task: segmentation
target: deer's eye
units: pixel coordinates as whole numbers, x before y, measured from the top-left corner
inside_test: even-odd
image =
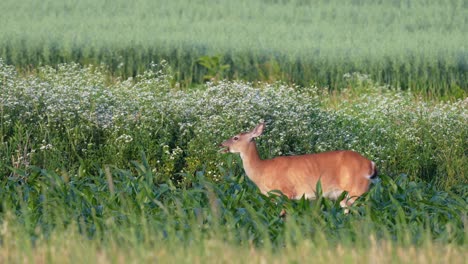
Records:
[[[240,138],[236,136],[232,139],[234,139],[236,141]]]

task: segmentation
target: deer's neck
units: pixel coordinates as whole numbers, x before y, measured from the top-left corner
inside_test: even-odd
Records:
[[[243,164],[244,169],[247,175],[252,181],[258,185],[261,177],[261,169],[262,161],[258,153],[258,152],[255,141],[251,141],[248,145],[246,151],[240,153],[240,154]]]

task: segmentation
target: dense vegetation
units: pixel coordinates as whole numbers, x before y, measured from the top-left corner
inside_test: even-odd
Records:
[[[151,66],[152,70],[129,80],[113,79],[105,67],[83,67],[73,64],[39,68],[33,75],[19,75],[13,67],[0,62],[0,202],[0,261],[114,262],[162,260],[243,262],[247,260],[302,261],[313,258],[321,262],[339,259],[354,262],[376,259],[380,262],[404,261],[426,263],[428,259],[462,263],[466,257],[467,186],[467,101],[460,100],[449,102],[425,101],[408,92],[390,91],[374,82],[367,76],[352,73],[345,78],[351,88],[335,96],[314,87],[301,88],[280,84],[254,84],[239,82],[218,82],[196,90],[174,90],[165,63]],[[360,199],[347,216],[335,202],[326,199],[292,201],[280,196],[264,197],[244,175],[237,156],[218,153],[218,143],[240,131],[249,129],[261,120],[267,121],[267,131],[258,141],[262,157],[339,149],[354,149],[375,160],[382,174],[369,193]],[[285,220],[278,217],[282,208],[286,208],[288,215]]]
[[[424,1],[333,1],[273,0],[169,1],[165,0],[115,1],[97,0],[78,1],[66,0],[28,1],[2,0],[0,4],[0,10],[5,10],[0,17],[0,56],[9,64],[31,70],[40,65],[53,65],[64,62],[73,62],[98,64],[105,63],[116,76],[128,77],[143,73],[151,61],[167,60],[173,70],[174,82],[186,87],[201,83],[207,79],[240,78],[249,81],[269,81],[281,80],[305,86],[314,84],[320,87],[327,86],[334,90],[344,88],[343,75],[350,72],[360,72],[370,75],[372,79],[392,86],[439,95],[466,96],[468,77],[468,54],[466,48],[468,32],[468,7],[464,0]]]
[[[251,84],[239,82],[222,82],[192,91],[172,89],[164,65],[153,65],[154,70],[139,76],[134,80],[109,80],[105,68],[82,68],[75,64],[59,66],[58,70],[48,67],[40,68],[35,75],[22,77],[11,67],[0,62],[1,120],[0,134],[2,139],[0,162],[2,174],[7,174],[10,166],[32,165],[53,169],[70,168],[75,174],[82,170],[93,170],[94,164],[111,164],[123,168],[129,166],[129,161],[139,159],[142,151],[148,154],[148,162],[161,180],[171,179],[182,185],[186,176],[204,169],[215,181],[219,175],[220,165],[226,158],[219,154],[219,143],[242,130],[250,129],[261,120],[267,121],[267,139],[258,141],[264,157],[341,149],[353,149],[376,161],[381,171],[390,175],[407,174],[413,179],[421,179],[444,188],[467,182],[466,172],[468,164],[466,155],[468,131],[466,101],[440,102],[429,102],[421,100],[407,92],[392,92],[375,84],[364,75],[348,75],[348,83],[354,90],[342,93],[338,102],[315,87],[301,88],[278,84],[261,84],[255,89]]]
[[[145,262],[196,263],[224,262],[321,263],[465,263],[467,258],[468,194],[468,51],[468,4],[462,0],[424,1],[367,1],[241,0],[237,1],[65,0],[24,1],[2,0],[0,4],[0,212],[0,263],[141,263]],[[245,175],[238,155],[221,153],[219,143],[235,134],[252,128],[261,121],[266,122],[266,131],[256,142],[262,158],[351,148],[376,162],[380,175],[368,193],[358,199],[346,215],[337,202],[322,198],[318,184],[318,199],[292,201],[278,194],[262,195]],[[284,208],[287,217],[278,216]]]

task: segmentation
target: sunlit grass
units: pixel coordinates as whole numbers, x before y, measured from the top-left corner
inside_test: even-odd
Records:
[[[326,245],[305,240],[295,246],[287,246],[281,250],[274,250],[245,245],[227,243],[222,239],[207,239],[198,241],[187,247],[165,240],[157,241],[160,243],[143,243],[135,244],[114,240],[104,246],[97,241],[88,240],[74,230],[67,230],[67,232],[55,234],[50,239],[39,239],[33,247],[29,239],[18,237],[8,241],[0,248],[0,261],[4,263],[123,263],[262,263],[287,263],[296,262],[300,263],[312,261],[316,263],[328,263],[332,262],[349,263],[366,263],[370,262],[385,263],[449,263],[458,264],[465,263],[467,252],[463,247],[429,242],[421,247],[403,247],[388,241],[377,241],[372,237],[368,238],[372,243],[366,248],[338,245]]]

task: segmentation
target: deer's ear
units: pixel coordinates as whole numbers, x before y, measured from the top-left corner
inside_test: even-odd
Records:
[[[262,134],[265,127],[265,123],[261,123],[255,127],[250,133],[251,134],[251,138],[255,138],[261,135]]]

